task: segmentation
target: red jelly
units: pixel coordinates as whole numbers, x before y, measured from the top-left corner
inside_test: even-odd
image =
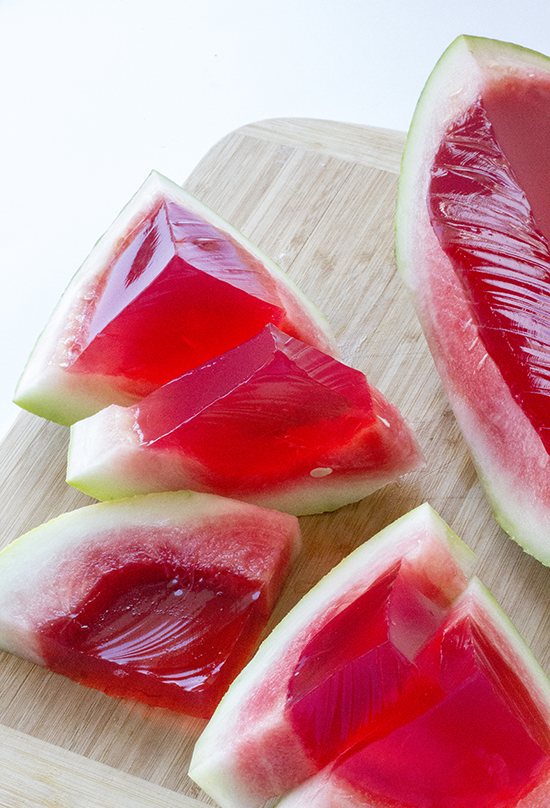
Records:
[[[355,749],[333,768],[334,776],[383,804],[398,808],[511,808],[538,783],[542,774],[550,767],[550,746],[547,727],[525,688],[483,633],[483,629],[468,615],[458,620],[451,619],[426,647],[417,659],[418,667],[440,689],[441,698],[431,709],[383,738]]]
[[[61,674],[111,695],[135,699],[193,715],[209,717],[231,682],[249,658],[269,617],[275,592],[280,587],[288,553],[279,551],[275,542],[267,543],[258,524],[250,523],[251,536],[238,534],[227,515],[222,532],[213,544],[209,537],[214,531],[205,519],[204,533],[187,539],[188,550],[179,550],[172,536],[167,534],[165,550],[146,551],[141,545],[139,530],[115,540],[112,547],[91,546],[86,555],[75,559],[75,565],[82,565],[82,591],[70,613],[44,618],[37,628],[43,664]],[[66,597],[74,601],[76,596],[68,592]],[[234,563],[236,571],[228,569]]]
[[[550,164],[550,78],[544,79],[539,73],[536,83],[531,85],[525,80],[511,79],[507,81],[500,80],[490,84],[484,91],[483,102],[496,139],[510,165],[514,175],[527,198],[537,226],[547,241],[550,237],[550,191],[548,185],[548,176]]]
[[[83,323],[69,353],[67,365],[71,372],[101,374],[128,379],[128,387],[134,395],[144,396],[157,387],[252,337],[267,323],[272,322],[292,334],[296,332],[286,315],[274,281],[257,259],[229,236],[175,202],[165,198],[131,233],[107,269],[82,319]]]
[[[550,320],[548,313],[550,294],[550,188],[547,181],[550,162],[550,117],[540,110],[550,109],[550,87],[529,88],[525,83],[511,81],[488,89],[445,136],[434,161],[428,200],[433,227],[469,298],[483,344],[499,368],[512,394],[550,452]]]
[[[427,598],[417,587],[404,565],[396,564],[371,587],[324,626],[305,647],[289,684],[287,706],[290,720],[316,764],[322,766],[355,744],[370,742],[389,733],[394,728],[425,711],[441,697],[439,686],[419,670],[413,660],[419,648],[436,629],[444,613],[442,608]]]
[[[260,584],[226,571],[207,571],[179,566],[168,560],[163,563],[144,561],[129,563],[102,576],[85,600],[72,613],[45,622],[39,628],[41,649],[46,665],[55,671],[114,696],[132,698],[201,717],[209,717],[232,680],[248,659],[268,616],[265,594]]]
[[[331,473],[343,459],[350,471],[384,467],[389,451],[378,435],[370,388],[364,375],[321,352],[283,334],[272,326],[267,326],[262,332],[247,342],[163,387],[132,407],[140,445],[185,455],[186,461],[195,458],[204,469],[205,481],[220,493],[254,491],[302,473],[307,477],[321,465]],[[361,440],[357,450],[357,463],[341,450],[360,436]]]

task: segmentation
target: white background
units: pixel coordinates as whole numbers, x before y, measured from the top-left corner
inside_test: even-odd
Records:
[[[310,117],[407,130],[423,83],[443,50],[460,33],[504,39],[550,54],[550,4],[543,0],[218,0],[0,0],[0,354],[0,439],[18,413],[11,400],[18,377],[38,335],[65,286],[100,235],[153,168],[181,183],[214,143],[239,126],[269,117]]]

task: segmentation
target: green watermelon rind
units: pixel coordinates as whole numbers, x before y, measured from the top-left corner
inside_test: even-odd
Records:
[[[477,577],[473,577],[467,589],[456,603],[457,619],[461,612],[472,615],[474,620],[486,630],[486,634],[491,642],[511,665],[535,702],[546,724],[550,729],[550,683],[544,672],[516,628],[492,594]],[[327,767],[284,796],[277,804],[277,808],[309,808],[313,805],[317,808],[331,808],[335,805],[344,805],[348,808],[384,808],[385,802],[356,791],[336,777],[331,777],[331,768]],[[541,774],[541,780],[533,790],[514,802],[514,808],[542,808],[548,804],[550,792],[550,771]]]
[[[60,515],[24,534],[7,545],[0,553],[0,648],[40,665],[45,665],[36,636],[37,621],[41,615],[51,618],[53,608],[66,609],[71,601],[76,606],[100,573],[87,562],[95,544],[100,549],[100,568],[117,558],[118,535],[128,536],[133,526],[140,530],[140,548],[155,557],[169,541],[175,554],[186,552],[187,536],[193,536],[193,543],[205,547],[205,557],[212,557],[212,541],[216,541],[216,562],[220,568],[231,569],[237,553],[239,558],[239,574],[265,577],[262,560],[251,561],[250,546],[244,534],[238,550],[223,539],[224,524],[253,525],[263,533],[262,547],[269,543],[283,560],[282,549],[288,546],[288,564],[293,563],[301,548],[300,527],[296,518],[221,497],[188,491],[182,491],[129,498],[113,502],[95,503]],[[273,605],[280,583],[265,579],[267,603]],[[149,530],[146,538],[143,534],[144,527]],[[60,604],[60,587],[64,594]]]
[[[304,769],[309,765],[302,747],[291,731],[281,734],[278,727],[284,710],[287,683],[305,643],[320,627],[367,589],[380,575],[414,548],[421,548],[424,541],[430,541],[431,561],[435,570],[440,563],[450,573],[449,580],[456,597],[466,587],[474,562],[474,554],[456,535],[427,502],[400,518],[360,546],[333,568],[322,580],[309,590],[263,642],[256,654],[232,684],[195,746],[189,772],[191,778],[224,808],[257,808],[266,798],[240,770],[240,760],[243,749],[249,749],[251,758],[255,751],[254,738],[273,732],[281,746],[288,766],[292,768],[297,760]],[[257,691],[259,700],[266,690],[275,692],[274,705],[268,715],[248,717]],[[273,777],[278,778],[278,768],[285,769],[285,763],[278,760],[272,747],[269,758],[260,755],[257,764],[263,778],[269,778],[273,767]],[[254,772],[254,758],[249,769]]]
[[[163,194],[201,216],[219,230],[226,233],[258,260],[275,280],[287,311],[296,313],[312,344],[333,356],[340,355],[329,327],[327,319],[280,267],[234,227],[188,192],[158,172],[152,171],[143,184],[99,240],[70,282],[35,345],[15,391],[14,402],[22,408],[64,425],[69,425],[112,403],[129,405],[137,400],[125,391],[114,391],[115,379],[97,374],[72,374],[64,370],[59,361],[59,355],[64,341],[69,341],[74,329],[68,319],[74,316],[74,308],[93,288],[94,279],[130,232],[142,222],[144,217]]]
[[[496,519],[503,529],[528,552],[545,564],[550,564],[550,540],[547,532],[550,519],[550,459],[538,435],[511,395],[497,366],[485,351],[472,318],[466,297],[430,225],[426,203],[431,163],[446,129],[479,96],[483,86],[483,71],[514,71],[550,74],[550,58],[513,44],[463,35],[454,41],[440,59],[428,80],[416,108],[403,156],[396,213],[396,257],[399,272],[408,288],[445,391],[472,456],[478,475]]]

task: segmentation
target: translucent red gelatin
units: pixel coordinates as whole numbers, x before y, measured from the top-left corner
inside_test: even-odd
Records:
[[[401,564],[396,564],[362,595],[328,622],[305,647],[289,684],[287,706],[289,718],[311,757],[320,768],[356,743],[366,743],[386,735],[396,727],[425,711],[442,696],[438,684],[419,670],[414,661],[417,651],[441,622],[444,612],[421,592]]]
[[[484,94],[445,135],[433,164],[428,203],[433,227],[469,298],[482,341],[489,355],[499,367],[512,395],[530,420],[550,452],[550,254],[548,243],[550,224],[550,81],[542,84],[538,78],[535,86],[515,79],[490,85]]]
[[[250,338],[270,321],[292,334],[296,333],[284,311],[273,279],[258,261],[227,235],[220,232],[198,216],[166,198],[131,234],[131,239],[113,261],[100,281],[94,298],[83,317],[83,325],[70,350],[67,365],[72,372],[101,374],[125,377],[131,381],[129,388],[134,394],[145,395],[157,387]]]
[[[141,444],[196,457],[208,473],[207,482],[215,485],[217,490],[234,492],[260,489],[265,484],[294,478],[299,472],[308,475],[320,465],[336,471],[331,452],[337,452],[342,458],[342,447],[351,444],[361,435],[360,468],[381,468],[387,460],[388,448],[378,437],[374,428],[375,420],[370,389],[363,374],[282,333],[272,326],[267,326],[256,337],[156,391],[132,408]],[[353,459],[345,458],[347,467],[353,472]]]
[[[483,104],[497,141],[512,169],[514,175],[526,195],[538,228],[548,241],[550,237],[550,191],[548,185],[550,166],[550,79],[538,76],[535,84],[530,84],[523,78],[492,82],[483,92]]]
[[[425,713],[373,743],[357,747],[334,768],[334,775],[352,785],[355,789],[396,808],[511,808],[538,783],[541,776],[550,766],[548,732],[545,724],[525,688],[474,622],[467,617],[438,633],[418,658],[418,667],[441,689],[441,700]]]
[[[83,684],[115,696],[127,697],[205,718],[210,716],[230,683],[246,662],[267,619],[266,598],[260,586],[227,572],[213,573],[179,567],[172,562],[134,562],[103,575],[85,601],[73,612],[42,624],[39,629],[40,642],[46,666]]]

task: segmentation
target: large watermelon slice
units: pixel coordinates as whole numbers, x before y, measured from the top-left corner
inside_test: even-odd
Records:
[[[65,514],[20,537],[0,552],[0,647],[84,684],[115,696],[130,698],[197,716],[208,717],[231,682],[255,648],[301,543],[297,518],[212,495],[180,492],[91,505]]]
[[[174,183],[154,171],[97,244],[71,282],[36,345],[14,395],[17,404],[41,416],[68,425],[112,403],[129,405],[172,379],[254,336],[267,322],[333,355],[338,353],[324,318],[279,268],[230,225]]]
[[[286,808],[332,808],[343,805],[358,808],[543,808],[550,800],[550,684],[513,627],[478,579],[471,578],[472,554],[427,504],[410,512],[355,551],[314,587],[274,630],[227,692],[196,746],[189,775],[224,808],[252,808],[286,792],[280,804]]]
[[[413,301],[450,402],[473,455],[474,461],[499,523],[524,548],[545,563],[550,563],[550,318],[550,58],[511,44],[473,37],[460,37],[449,47],[433,71],[419,100],[404,154],[396,219],[397,235],[396,252],[400,272],[412,292]]]
[[[72,426],[67,481],[98,499],[111,499],[153,491],[190,489],[215,493],[298,514],[330,510],[359,499],[421,464],[422,456],[413,433],[398,411],[357,371],[269,325],[256,336],[232,350],[171,382],[128,409],[114,405]]]

